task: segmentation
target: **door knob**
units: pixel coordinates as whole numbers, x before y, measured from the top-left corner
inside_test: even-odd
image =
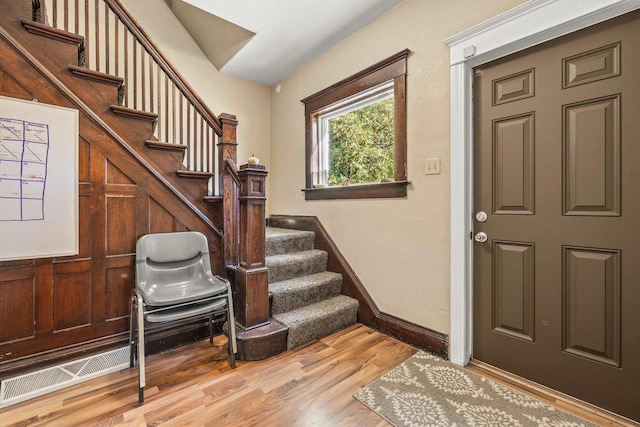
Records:
[[[480,211],[476,213],[475,217],[478,222],[485,222],[487,219],[488,217],[485,211]]]
[[[482,243],[486,242],[488,239],[488,237],[486,233],[482,232],[478,232],[474,237],[475,241]]]

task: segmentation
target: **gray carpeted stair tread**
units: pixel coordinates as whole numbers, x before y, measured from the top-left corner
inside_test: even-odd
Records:
[[[269,290],[272,294],[272,313],[275,315],[300,308],[304,306],[316,303],[320,301],[340,295],[342,286],[342,274],[330,272],[323,272],[269,284]]]
[[[274,316],[275,319],[289,328],[287,342],[288,349],[294,348],[311,341],[321,338],[355,323],[357,319],[357,315],[359,304],[357,300],[344,295],[340,295],[329,299]]]
[[[315,233],[311,231],[306,231],[294,230],[271,227],[266,227],[266,255],[268,256],[296,252],[305,251],[314,249]]]
[[[273,283],[298,277],[322,272],[326,270],[328,258],[327,251],[318,250],[314,250],[304,251],[285,254],[274,255],[266,257],[266,265],[268,268],[268,279],[269,283]]]

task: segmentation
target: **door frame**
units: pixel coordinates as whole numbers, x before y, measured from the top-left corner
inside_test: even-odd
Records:
[[[582,0],[578,3],[564,0],[530,0],[521,5],[447,39],[443,42],[450,48],[451,144],[451,255],[450,347],[449,356],[452,363],[465,366],[471,358],[473,337],[473,249],[472,241],[473,216],[473,67],[477,66],[640,8],[640,0]]]

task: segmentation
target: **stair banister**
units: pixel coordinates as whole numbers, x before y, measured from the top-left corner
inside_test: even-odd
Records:
[[[147,35],[136,21],[130,15],[119,0],[104,0],[112,11],[115,13],[152,57],[158,65],[160,65],[164,72],[168,74],[177,87],[197,110],[216,131],[219,136],[222,131],[219,119],[215,115],[182,77],[180,73],[174,69],[152,40]]]
[[[168,60],[119,0],[33,0],[33,19],[61,30],[82,35],[86,40],[87,50],[81,53],[84,59],[83,65],[96,71],[125,78],[122,106],[158,114],[158,122],[153,135],[158,141],[189,146],[189,150],[184,158],[184,165],[189,171],[214,172],[216,162],[214,145],[216,137],[222,134],[221,122]]]
[[[157,115],[158,121],[154,136],[170,143],[189,146],[184,163],[186,168],[194,171],[213,172],[217,163],[219,193],[223,212],[223,263],[234,282],[235,291],[239,296],[238,323],[247,330],[269,323],[267,272],[265,261],[265,182],[268,173],[263,165],[237,165],[236,116],[229,114],[215,115],[169,62],[119,0],[33,0],[33,18],[66,32],[75,32],[87,39],[87,51],[83,51],[83,65],[104,73],[123,77],[125,90],[123,107],[146,111]],[[217,159],[213,145],[217,137]],[[121,30],[126,32],[119,38]]]
[[[234,115],[224,113],[219,116],[222,127],[222,135],[218,143],[219,177],[219,191],[223,198],[224,226],[224,264],[227,268],[234,285],[237,324],[246,330],[267,324],[269,320],[268,283],[265,248],[265,202],[266,198],[265,185],[266,177],[268,173],[264,165],[243,165],[238,168],[236,164],[237,154],[236,130],[238,122]]]

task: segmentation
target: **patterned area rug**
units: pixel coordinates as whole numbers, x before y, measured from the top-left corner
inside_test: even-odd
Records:
[[[428,353],[420,351],[404,362],[368,386],[355,393],[354,397],[395,426],[493,427],[503,426],[514,427],[522,426],[555,427],[590,427],[594,425],[523,394],[463,369]]]

